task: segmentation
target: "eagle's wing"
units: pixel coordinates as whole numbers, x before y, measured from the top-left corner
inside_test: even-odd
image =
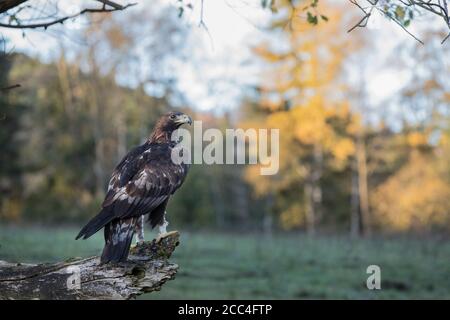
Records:
[[[187,173],[187,166],[175,164],[170,159],[171,151],[169,145],[161,145],[155,144],[150,146],[138,156],[132,156],[117,167],[110,181],[109,190],[102,205],[103,208],[109,207],[113,207],[114,216],[117,218],[123,218],[133,216],[138,216],[150,212],[162,203],[181,186]]]
[[[102,211],[95,217],[82,229],[77,237],[87,238],[99,230],[114,219],[126,219],[139,216],[150,212],[164,202],[177,189],[181,186],[187,173],[187,166],[183,164],[174,164],[171,159],[171,149],[169,144],[145,144],[130,151],[117,167],[112,175],[108,188],[108,192],[102,205]]]
[[[102,263],[113,261],[126,261],[138,217],[149,212],[152,226],[159,223],[161,210],[164,210],[170,196],[183,182],[187,172],[187,167],[183,165],[175,165],[171,160],[171,150],[169,145],[152,145],[139,154],[131,156],[118,166],[111,180],[108,194],[104,202],[102,211],[108,211],[112,220],[106,224],[104,229],[105,245],[101,258]]]

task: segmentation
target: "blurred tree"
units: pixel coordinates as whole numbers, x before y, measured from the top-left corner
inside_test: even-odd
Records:
[[[447,179],[435,164],[435,158],[431,155],[415,150],[406,164],[396,173],[376,189],[373,195],[373,206],[375,210],[378,224],[384,229],[397,231],[414,230],[424,230],[431,231],[435,227],[448,229],[450,218],[449,210],[450,186]],[[410,143],[418,147],[417,143],[422,144],[421,139],[417,140],[418,136],[414,134],[414,137],[410,137]]]
[[[249,168],[247,177],[256,187],[256,191],[261,194],[275,193],[275,205],[280,217],[281,223],[286,229],[305,225],[309,233],[313,234],[319,221],[324,220],[323,203],[324,172],[330,172],[344,170],[348,167],[350,158],[355,152],[354,134],[353,129],[357,124],[357,119],[350,111],[348,103],[339,93],[339,76],[346,50],[351,50],[351,46],[342,37],[341,20],[341,10],[335,7],[327,7],[331,22],[314,27],[296,19],[290,21],[292,28],[282,30],[287,35],[287,46],[285,50],[273,49],[267,44],[257,47],[255,52],[273,66],[268,75],[268,81],[262,89],[260,106],[269,114],[263,126],[280,129],[280,173],[273,177],[260,176],[256,168]],[[286,16],[289,20],[292,13],[287,13],[284,17],[274,22],[274,28],[285,26]],[[298,10],[288,5],[287,10]]]
[[[0,218],[3,219],[17,220],[19,218],[21,209],[21,185],[20,174],[23,169],[19,160],[21,146],[22,142],[18,134],[18,130],[20,126],[20,120],[22,116],[27,109],[25,105],[19,103],[15,103],[9,96],[8,90],[4,90],[0,95],[0,144],[2,148],[0,155],[0,191],[2,195],[0,198]],[[7,86],[11,67],[14,56],[5,54],[4,52],[0,52],[0,89]],[[4,45],[5,39],[0,39],[0,48]]]
[[[27,83],[26,87],[10,91],[8,98],[15,105],[27,106],[25,113],[21,114],[16,126],[10,134],[2,131],[1,138],[8,139],[12,135],[20,138],[19,161],[9,161],[4,163],[21,164],[21,171],[6,170],[24,184],[20,192],[23,207],[21,211],[26,217],[37,218],[41,220],[65,221],[77,219],[82,215],[90,216],[97,207],[102,197],[109,173],[117,162],[119,157],[120,133],[115,125],[117,111],[124,115],[123,121],[128,126],[127,135],[131,143],[126,148],[141,141],[141,118],[147,119],[147,132],[156,119],[168,106],[165,99],[153,98],[145,94],[143,90],[133,90],[118,86],[115,82],[114,77],[82,72],[78,67],[68,63],[61,57],[57,64],[45,65],[21,55],[14,55],[10,79]],[[8,126],[16,123],[9,119]],[[28,78],[31,73],[35,75],[32,79]],[[155,108],[145,108],[151,104]],[[97,172],[99,166],[103,172]]]
[[[401,49],[408,53],[413,49],[416,53],[414,58],[403,59],[403,65],[409,68],[411,75],[410,79],[403,88],[399,100],[403,112],[395,114],[401,119],[401,131],[378,143],[386,146],[390,141],[395,143],[395,150],[377,152],[378,158],[384,157],[387,161],[389,157],[396,168],[382,175],[386,178],[377,185],[372,202],[377,223],[384,228],[403,231],[412,229],[429,230],[436,227],[448,229],[450,207],[448,202],[450,177],[450,166],[447,140],[450,126],[450,120],[448,112],[448,98],[450,90],[446,74],[450,67],[447,61],[448,52],[436,39],[436,31],[432,30],[425,35],[427,46],[418,46],[414,44],[409,44]]]

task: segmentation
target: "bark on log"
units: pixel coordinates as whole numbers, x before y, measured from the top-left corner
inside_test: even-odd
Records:
[[[131,248],[129,259],[126,263],[100,265],[98,257],[68,259],[67,261],[50,264],[25,264],[0,261],[0,299],[61,299],[65,300],[80,299],[131,299],[141,294],[157,290],[168,280],[173,279],[179,266],[168,261],[175,248],[179,243],[179,235],[178,231],[173,231],[160,238]]]

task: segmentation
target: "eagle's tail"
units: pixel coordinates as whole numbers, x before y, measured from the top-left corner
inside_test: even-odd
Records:
[[[81,237],[83,237],[83,239],[87,239],[98,231],[111,221],[114,217],[112,213],[109,208],[109,207],[105,208],[104,208],[93,218],[84,226],[76,237],[76,241],[77,240]]]
[[[129,218],[127,219],[115,219],[110,222],[106,225],[104,230],[105,242],[105,246],[102,253],[101,259],[101,263],[114,262],[123,262],[127,260],[132,240],[134,235],[136,222],[137,218]]]

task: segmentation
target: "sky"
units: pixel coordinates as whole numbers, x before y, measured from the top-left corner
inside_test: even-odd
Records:
[[[183,18],[191,27],[192,38],[201,43],[191,46],[190,62],[179,67],[177,76],[180,88],[194,107],[204,111],[219,110],[229,110],[237,106],[244,87],[254,83],[257,76],[257,71],[254,64],[247,63],[251,59],[249,44],[254,43],[254,39],[262,39],[267,33],[261,30],[262,24],[257,21],[268,21],[270,13],[262,9],[258,0],[243,1],[239,0],[205,0],[203,8],[204,25],[200,26],[200,14],[201,0],[192,0],[193,10],[186,10]],[[66,38],[70,31],[80,29],[83,25],[82,18],[74,21],[70,21],[62,28],[58,26],[52,27],[45,32],[41,31],[27,30],[25,37],[21,30],[2,30],[3,34],[10,39],[10,50],[26,53],[39,58],[45,62],[49,62],[58,55],[58,42],[60,37]],[[78,1],[78,6],[72,7],[61,6],[60,10],[64,13],[76,12],[83,5],[83,1]],[[138,5],[126,10],[140,10],[152,1],[142,1]],[[177,1],[171,1],[175,11]]]
[[[270,19],[270,11],[261,9],[260,0],[205,0],[203,8],[204,25],[199,25],[201,10],[201,0],[190,0],[194,9],[186,11],[183,17],[191,26],[194,37],[200,43],[191,46],[189,62],[181,65],[176,70],[179,87],[185,95],[190,105],[200,110],[220,112],[234,109],[238,106],[247,86],[258,83],[258,65],[252,61],[250,47],[268,37],[268,32],[263,30],[264,23]],[[364,53],[366,61],[363,74],[368,100],[373,108],[387,103],[409,79],[408,70],[402,70],[388,62],[398,48],[399,43],[415,41],[397,26],[382,17],[374,15],[365,31],[373,44],[373,50]],[[43,32],[27,31],[25,38],[20,30],[2,30],[3,34],[11,40],[12,50],[24,52],[48,62],[56,56],[58,41],[61,35],[59,26]],[[83,26],[83,21],[81,19],[64,24],[62,37],[69,37],[70,31]],[[67,2],[59,8],[68,13],[77,11],[84,1],[77,1],[68,6]],[[362,82],[360,70],[354,70],[349,76],[355,84]],[[140,10],[153,1],[141,1],[133,10]],[[418,27],[412,25],[412,32],[421,32],[420,22]],[[177,0],[172,0],[172,5],[176,5]],[[115,14],[127,14],[125,12]],[[352,37],[351,33],[347,36]]]

